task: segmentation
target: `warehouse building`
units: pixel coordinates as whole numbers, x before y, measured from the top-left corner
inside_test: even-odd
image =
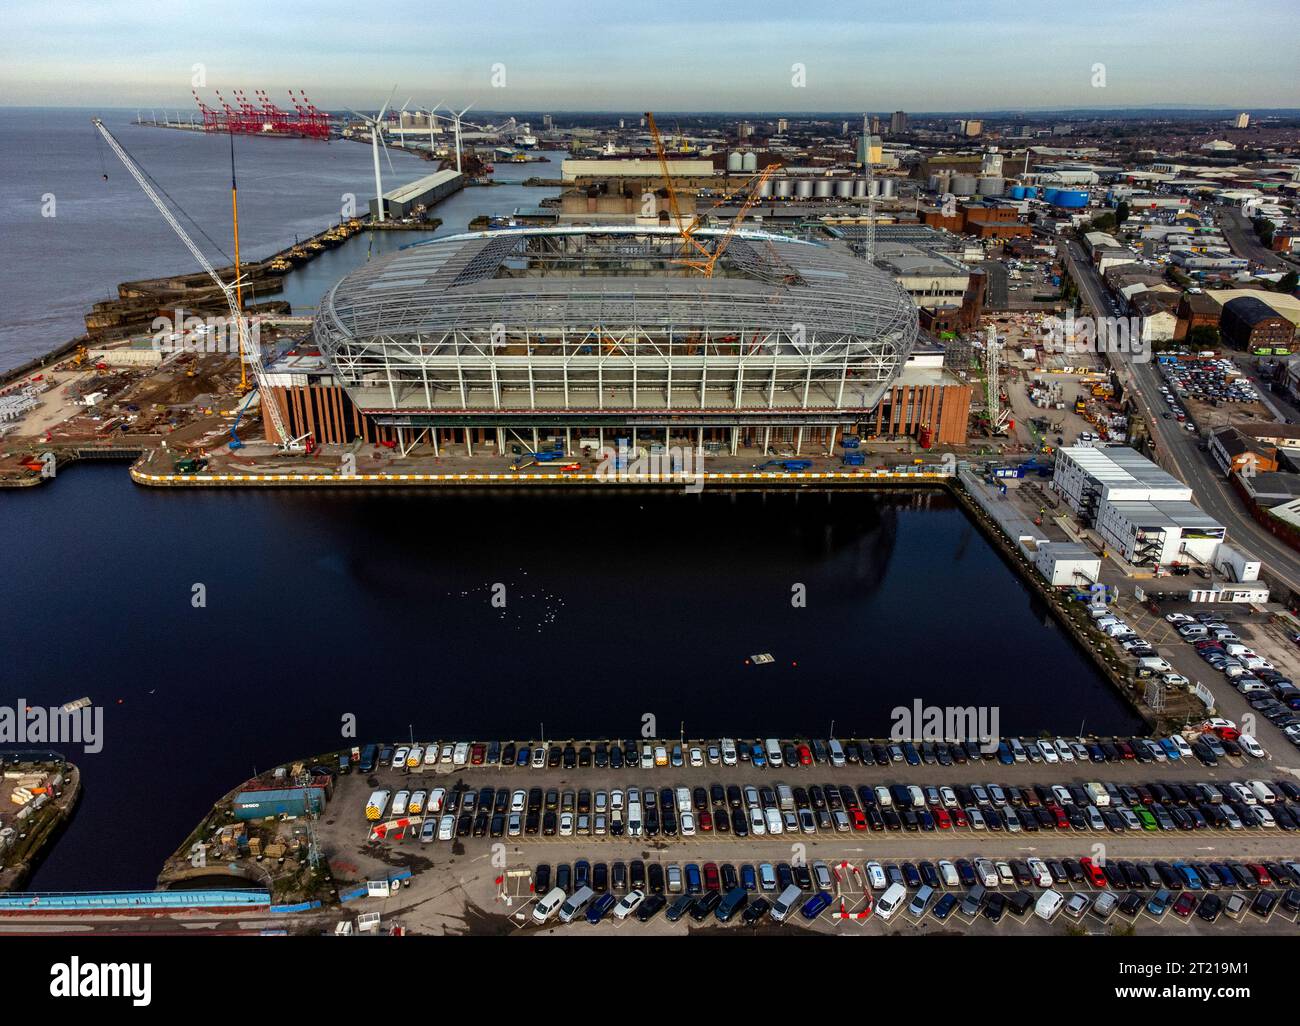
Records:
[[[1220,322],[1220,333],[1223,340],[1238,349],[1257,354],[1290,353],[1296,332],[1290,320],[1282,316],[1261,299],[1251,296],[1244,296],[1230,300],[1224,305]]]
[[[311,786],[293,788],[243,791],[237,794],[233,801],[233,812],[237,820],[249,820],[276,817],[294,818],[306,815],[310,811],[317,816],[325,809],[326,793],[323,787]]]
[[[385,193],[385,211],[387,217],[395,219],[407,218],[417,211],[417,207],[430,208],[443,199],[463,188],[466,180],[463,174],[450,170],[442,170]],[[372,198],[369,208],[372,217],[378,217],[378,202]]]

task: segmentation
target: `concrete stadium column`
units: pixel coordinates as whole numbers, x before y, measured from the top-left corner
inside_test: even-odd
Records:
[[[801,455],[801,451],[804,429],[802,425],[796,429],[795,444],[795,456]]]
[[[532,435],[533,439],[532,448],[534,452],[537,452],[539,447],[539,435],[538,430],[535,426],[532,430]]]
[[[832,425],[829,430],[829,443],[827,446],[827,451],[833,452],[835,447],[836,437],[838,429],[838,425]]]
[[[733,426],[730,430],[731,432],[730,451],[730,455],[734,457],[738,452],[738,441],[739,439],[738,428]]]
[[[439,442],[440,428],[434,427],[431,433],[432,434],[434,453],[435,457],[441,457]]]
[[[766,456],[770,449],[771,428],[768,424],[764,429],[762,449],[764,457]]]
[[[472,435],[470,427],[464,427],[464,432],[466,455],[471,457],[473,456],[472,441]]]
[[[506,437],[504,428],[499,427],[496,429],[497,441],[497,445],[498,453],[502,455],[505,453],[506,445]]]
[[[565,432],[565,449],[566,455],[572,454],[573,449],[572,445],[571,428],[566,427]]]

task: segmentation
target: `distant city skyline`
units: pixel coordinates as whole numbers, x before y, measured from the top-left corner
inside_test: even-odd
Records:
[[[1197,0],[1139,5],[1096,4],[1066,10],[1042,0],[1021,0],[1002,9],[986,0],[950,0],[937,15],[904,4],[829,14],[766,0],[699,5],[670,0],[636,11],[556,0],[545,5],[491,1],[468,8],[441,8],[395,0],[372,10],[328,0],[301,9],[201,0],[177,9],[128,0],[51,4],[11,0],[0,72],[0,94],[7,105],[119,107],[154,106],[193,110],[192,81],[198,75],[200,96],[263,89],[284,106],[288,89],[303,90],[321,107],[374,110],[397,82],[394,103],[427,106],[440,99],[495,110],[635,111],[645,109],[722,112],[949,111],[1177,106],[1235,109],[1300,107],[1300,21],[1293,0]]]

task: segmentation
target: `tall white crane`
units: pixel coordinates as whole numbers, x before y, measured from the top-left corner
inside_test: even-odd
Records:
[[[157,194],[140,168],[122,147],[100,119],[93,117],[92,122],[125,167],[208,275],[212,278],[227,300],[233,322],[237,329],[240,351],[251,370],[261,396],[261,408],[273,427],[282,449],[296,451],[302,450],[301,439],[291,440],[276,402],[265,382],[265,371],[259,345],[250,341],[247,334],[245,320],[236,300],[235,288],[222,280],[211,264],[179,223],[169,208]]]

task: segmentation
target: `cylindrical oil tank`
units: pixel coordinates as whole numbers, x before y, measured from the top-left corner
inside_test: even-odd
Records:
[[[779,198],[788,198],[792,196],[794,183],[789,179],[782,178],[776,181],[775,188],[775,195]]]
[[[774,181],[769,178],[763,181],[760,185],[759,193],[761,198],[770,198],[774,193]]]
[[[757,154],[751,151],[743,154],[742,161],[742,170],[746,172],[753,172],[757,171]]]
[[[950,191],[959,196],[968,196],[976,194],[977,184],[976,176],[959,174],[953,176],[950,187]]]
[[[799,180],[795,182],[795,196],[800,199],[812,198],[814,191],[814,183],[810,180]]]
[[[833,194],[833,190],[834,184],[832,180],[827,178],[817,179],[814,185],[814,194],[816,198],[830,198]]]
[[[1017,200],[1025,198],[1025,187],[1017,185],[1010,188],[1009,194],[1011,199],[1015,199]]]
[[[977,186],[977,191],[980,196],[995,197],[1003,195],[1005,188],[1005,179],[999,176],[985,176],[978,179]]]
[[[835,194],[837,198],[850,198],[853,196],[854,182],[850,179],[842,179],[835,182]]]
[[[1089,194],[1086,190],[1067,189],[1055,190],[1055,198],[1050,200],[1054,205],[1064,208],[1080,208],[1088,206]]]
[[[896,183],[894,179],[888,178],[883,181],[881,194],[882,198],[893,198],[895,195]]]
[[[920,428],[918,442],[921,449],[926,450],[931,449],[933,442],[933,432],[931,428],[928,424],[923,424]]]
[[[1053,188],[1046,188],[1043,194],[1044,200],[1049,203],[1055,203],[1058,194],[1060,190]]]
[[[742,169],[742,164],[743,160],[742,155],[739,151],[732,151],[728,154],[727,161],[727,171],[730,173],[739,173]]]
[[[853,196],[859,198],[866,197],[867,193],[867,181],[863,178],[853,179],[852,188],[852,192]]]

